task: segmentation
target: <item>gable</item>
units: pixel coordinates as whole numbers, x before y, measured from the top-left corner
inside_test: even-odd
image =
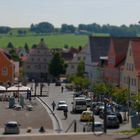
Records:
[[[3,53],[5,52],[0,51],[0,60],[1,64],[3,64],[10,65],[11,63],[10,59]]]
[[[134,62],[133,58],[131,45],[129,45],[129,46],[126,59],[125,66],[125,70],[131,71],[129,70],[134,70]]]

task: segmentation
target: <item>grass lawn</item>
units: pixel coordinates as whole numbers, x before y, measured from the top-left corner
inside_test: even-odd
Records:
[[[13,42],[11,43],[15,46],[13,47],[20,47],[24,46],[25,43],[27,43],[29,47],[32,47],[33,44],[38,44],[41,38],[44,38],[44,40],[50,49],[51,48],[62,48],[65,46],[63,45],[68,45],[69,47],[73,46],[74,47],[84,46],[88,41],[88,37],[87,35],[83,35],[67,34],[60,34],[44,35],[38,35],[28,34],[24,36],[20,36],[13,34],[15,35],[2,35],[1,33],[0,38],[0,48],[5,48],[7,46],[8,42]]]

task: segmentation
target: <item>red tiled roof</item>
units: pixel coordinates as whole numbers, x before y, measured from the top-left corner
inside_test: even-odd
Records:
[[[140,38],[138,37],[113,37],[112,40],[111,40],[114,47],[116,58],[117,62],[116,60],[116,65],[121,64],[119,63],[124,63],[124,62],[127,52],[130,40],[140,40]]]
[[[11,61],[6,54],[3,49],[0,49],[0,53],[10,64],[11,62]]]
[[[134,60],[134,63],[136,71],[140,71],[140,40],[134,40],[130,42],[130,44],[132,48],[132,52]]]

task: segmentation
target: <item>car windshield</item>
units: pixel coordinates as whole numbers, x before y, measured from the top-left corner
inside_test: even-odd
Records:
[[[108,120],[112,121],[116,121],[117,119],[117,117],[108,117]]]
[[[64,101],[62,101],[58,103],[59,105],[62,104],[66,104],[66,102]]]
[[[80,101],[75,103],[77,104],[75,105],[86,105],[86,102],[84,101]]]
[[[12,127],[10,128],[17,127],[17,124],[6,124],[7,127]]]

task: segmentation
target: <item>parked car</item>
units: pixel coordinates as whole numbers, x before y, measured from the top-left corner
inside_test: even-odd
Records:
[[[94,131],[103,131],[103,123],[99,122],[100,121],[95,121],[94,124]]]
[[[93,110],[93,111],[95,115],[99,115],[100,111],[104,110],[104,105],[97,105]]]
[[[19,129],[20,124],[19,124],[15,121],[10,121],[5,124],[5,129],[4,134],[19,134],[20,132],[20,127]]]
[[[85,122],[87,122],[88,120],[88,122],[93,120],[94,116],[93,118],[93,112],[89,110],[85,110],[87,111],[83,111],[80,117],[80,121]]]
[[[116,115],[107,115],[107,128],[119,128],[120,126],[119,120],[118,119]]]
[[[63,110],[67,109],[68,111],[68,104],[67,106],[66,101],[59,101],[57,105],[57,110]]]
[[[122,115],[118,112],[114,112],[108,109],[107,110],[107,114],[105,115],[116,115],[119,121],[119,123],[122,123],[123,122]],[[104,110],[102,110],[101,112],[100,110],[99,117],[103,119],[104,117]]]
[[[55,86],[61,86],[61,81],[59,80],[55,82]]]
[[[109,109],[106,110],[106,115],[113,115],[116,114]],[[104,110],[101,110],[99,113],[99,117],[103,119],[104,117]]]

